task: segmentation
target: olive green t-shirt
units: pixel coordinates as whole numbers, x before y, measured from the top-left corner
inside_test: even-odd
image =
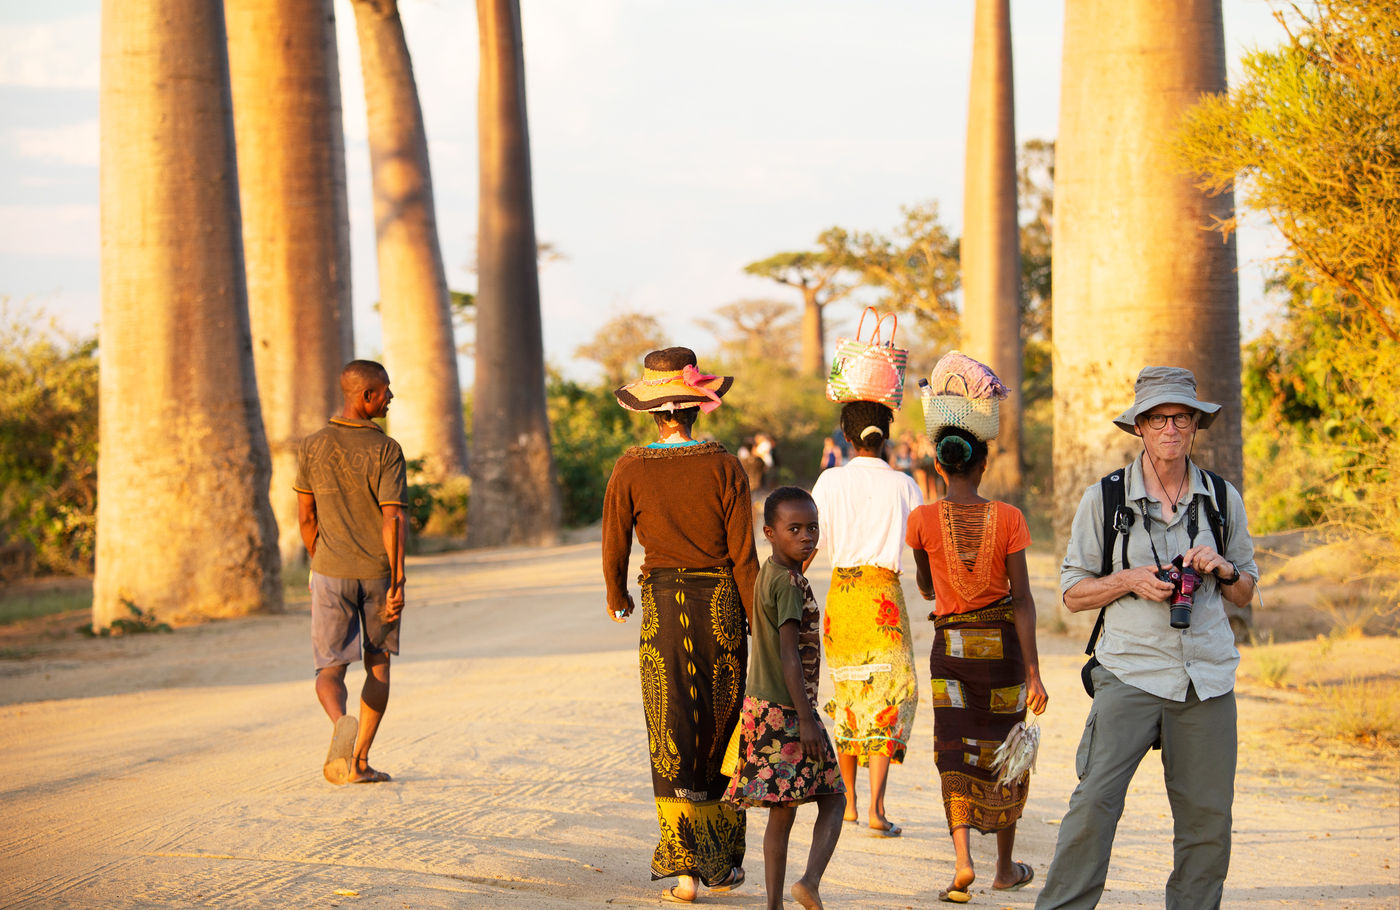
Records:
[[[407,497],[405,467],[401,446],[372,421],[332,417],[328,426],[304,438],[300,446],[295,490],[315,496],[318,532],[311,569],[318,574],[340,578],[382,578],[390,575],[391,565],[383,543],[383,505],[405,505]]]
[[[751,659],[746,688],[747,695],[781,705],[795,708],[793,695],[789,692],[782,668],[779,629],[784,622],[795,619],[798,623],[798,650],[802,663],[804,686],[809,706],[815,711],[820,669],[820,644],[819,611],[808,581],[800,572],[791,571],[779,565],[770,557],[763,564],[755,585],[754,615]]]

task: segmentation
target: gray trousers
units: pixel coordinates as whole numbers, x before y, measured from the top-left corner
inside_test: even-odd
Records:
[[[1077,784],[1060,828],[1055,853],[1035,910],[1086,910],[1097,906],[1103,892],[1116,827],[1124,808],[1126,791],[1141,760],[1160,736],[1166,789],[1174,820],[1174,868],[1166,884],[1165,905],[1169,910],[1207,910],[1220,906],[1230,853],[1233,791],[1237,752],[1236,702],[1233,692],[1201,702],[1191,686],[1183,703],[1161,698],[1126,684],[1101,666],[1092,670],[1096,694],[1076,757]]]

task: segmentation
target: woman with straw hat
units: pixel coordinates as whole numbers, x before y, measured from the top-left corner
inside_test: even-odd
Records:
[[[722,800],[728,781],[720,769],[742,705],[747,661],[746,621],[758,573],[749,486],[740,462],[717,442],[696,442],[691,433],[697,415],[718,408],[733,379],[700,373],[692,350],[675,346],[647,354],[642,379],[616,390],[616,399],[628,410],[653,414],[659,441],[627,450],[616,462],[605,494],[602,549],[609,618],[624,623],[635,607],[626,585],[633,531],[645,549],[640,578],[643,611],[639,661],[660,839],[652,859],[652,880],[678,877],[679,883],[663,892],[663,899],[693,902],[701,882],[713,891],[730,891],[744,881],[745,813]]]

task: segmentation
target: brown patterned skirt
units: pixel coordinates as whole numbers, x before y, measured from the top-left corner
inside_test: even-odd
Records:
[[[1028,777],[1011,786],[997,785],[991,757],[1013,726],[1025,717],[1026,688],[1024,666],[1009,597],[997,604],[967,613],[938,617],[930,662],[935,721],[935,753],[942,786],[942,795],[949,828],[971,827],[986,834],[1013,826],[1021,815],[1028,793]]]
[[[722,800],[729,781],[720,769],[729,739],[739,719],[745,684],[747,641],[742,604],[730,569],[654,569],[641,579],[643,617],[639,650],[640,675],[660,836],[652,861],[652,880],[681,875],[695,876],[707,885],[721,882],[733,867],[742,865],[745,849],[745,812]]]

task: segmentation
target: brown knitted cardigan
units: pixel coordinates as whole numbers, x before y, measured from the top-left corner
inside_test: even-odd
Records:
[[[751,618],[754,587],[759,569],[753,537],[753,516],[748,481],[739,461],[718,443],[710,442],[667,448],[632,447],[617,460],[606,490],[602,523],[602,555],[608,605],[614,612],[628,605],[627,577],[633,530],[645,551],[642,573],[658,568],[698,568],[731,567],[746,614]]]

